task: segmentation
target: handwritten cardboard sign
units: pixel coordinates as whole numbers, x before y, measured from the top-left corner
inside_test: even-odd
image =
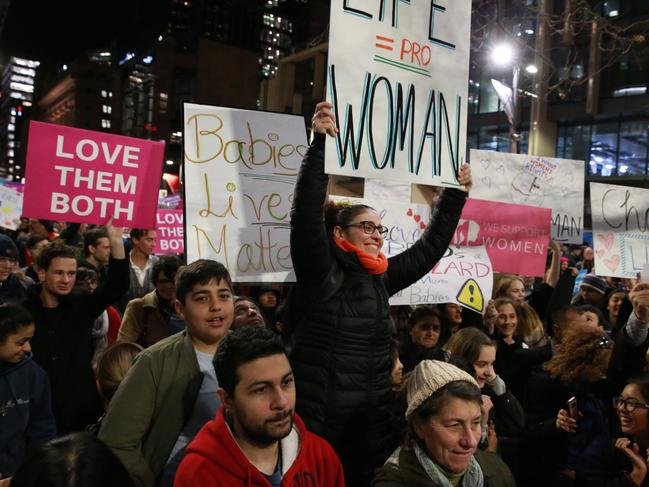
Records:
[[[331,0],[327,89],[327,100],[333,104],[339,131],[336,137],[327,139],[326,156],[326,173],[457,187],[457,173],[465,158],[471,9],[471,0],[458,0],[370,2],[352,2],[348,0]]]
[[[156,230],[157,236],[156,245],[154,249],[154,254],[180,254],[184,252],[184,241],[183,214],[183,210],[167,209],[158,209],[156,216]]]
[[[453,302],[482,313],[487,302],[490,298],[493,281],[493,270],[488,254],[483,246],[463,247],[456,246],[448,250],[444,258],[426,275],[408,288],[400,291],[390,298],[390,305],[409,304],[427,304]],[[388,258],[395,256],[408,249],[418,240],[425,229],[430,217],[430,208],[425,205],[390,201],[353,198],[338,196],[329,196],[333,200],[339,202],[362,203],[374,208],[379,214],[382,224],[390,230],[384,240],[382,251]]]
[[[584,162],[581,161],[487,151],[471,149],[470,156],[473,180],[472,198],[552,209],[552,238],[559,242],[581,244],[583,239],[584,173]]]
[[[0,178],[0,186],[6,187],[13,190],[19,194],[23,194],[24,192],[24,185],[23,183],[11,180]]]
[[[240,282],[282,282],[295,280],[289,249],[290,223],[290,210],[297,173],[307,149],[305,123],[302,117],[291,115],[190,104],[184,104],[186,248],[188,263],[203,257],[222,262],[229,270],[233,280]]]
[[[0,186],[0,227],[6,228],[12,230],[16,230],[21,217],[23,204],[23,194],[19,193],[8,187],[4,186]]]
[[[466,246],[485,245],[495,272],[512,273],[533,276],[544,276],[548,242],[550,238],[550,209],[480,200],[469,198],[465,205],[452,244]]]
[[[597,183],[590,183],[591,206],[595,257],[595,273],[602,276],[633,278],[649,263],[649,190],[645,189]]]
[[[401,183],[397,182],[371,178],[366,178],[364,181],[364,191],[363,198],[371,200],[400,201],[411,201],[411,183]]]
[[[156,142],[63,126],[31,121],[30,126],[26,161],[25,192],[23,215],[28,217],[75,222],[104,224],[112,217],[116,226],[144,228],[153,228],[164,153],[164,142]]]
[[[455,303],[480,313],[484,313],[487,303],[491,297],[493,284],[493,269],[487,252],[484,246],[464,247],[450,246],[444,256],[427,275],[408,288],[396,294],[390,298],[390,305],[409,304],[430,304]]]

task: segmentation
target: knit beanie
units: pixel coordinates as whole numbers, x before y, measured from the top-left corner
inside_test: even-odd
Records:
[[[414,411],[427,399],[437,391],[449,383],[456,381],[464,381],[473,384],[479,388],[477,381],[470,375],[466,372],[451,364],[445,362],[433,360],[423,360],[416,366],[408,380],[407,389],[407,405],[406,418],[409,418]]]
[[[12,239],[7,236],[3,234],[0,234],[0,257],[6,257],[17,260],[18,258],[18,250],[15,244]]]
[[[603,295],[606,293],[608,286],[604,279],[592,273],[585,275],[580,285],[580,289],[585,287],[593,290]]]

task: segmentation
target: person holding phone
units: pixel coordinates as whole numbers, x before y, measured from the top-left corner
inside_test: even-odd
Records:
[[[559,404],[564,404],[567,409],[561,408],[556,418],[556,428],[570,433],[564,438],[565,449],[560,467],[560,477],[574,480],[579,485],[590,485],[579,483],[585,478],[593,478],[602,475],[602,466],[606,464],[605,452],[611,443],[611,438],[609,418],[612,416],[611,403],[612,396],[609,385],[605,378],[613,346],[612,340],[597,327],[582,325],[569,329],[557,348],[554,357],[543,367],[556,382],[556,395],[554,399]]]
[[[462,189],[445,188],[431,212],[431,219],[419,238],[409,249],[389,259],[380,251],[388,230],[376,209],[363,205],[325,205],[329,179],[324,170],[325,135],[336,136],[338,131],[331,103],[318,103],[312,122],[314,138],[298,174],[291,214],[291,256],[297,280],[297,285],[288,314],[294,319],[287,328],[294,329],[291,359],[298,388],[297,410],[309,429],[329,441],[340,456],[348,485],[361,486],[370,484],[374,468],[381,465],[390,454],[390,420],[391,376],[390,344],[393,326],[389,313],[389,297],[426,274],[444,254],[452,238],[471,185],[471,176],[468,164],[458,168],[457,180]]]

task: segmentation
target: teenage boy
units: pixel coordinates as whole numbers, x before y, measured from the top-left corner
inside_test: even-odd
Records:
[[[222,343],[213,360],[219,383],[218,395],[223,404],[215,418],[204,426],[190,445],[176,475],[174,487],[228,487],[249,486],[286,487],[290,486],[331,487],[345,486],[341,463],[330,445],[323,439],[307,431],[303,422],[294,412],[296,396],[293,374],[279,337],[270,330],[257,327],[244,327],[232,332]]]
[[[231,280],[227,269],[220,263],[205,259],[196,261],[180,270],[176,277],[176,312],[186,322],[186,329],[157,343],[140,354],[113,398],[101,426],[99,437],[115,452],[138,483],[146,487],[157,485],[172,485],[176,469],[182,458],[186,446],[205,423],[213,418],[220,404],[216,393],[218,385],[212,361],[215,352],[230,328],[233,317],[233,297]]]
[[[46,374],[32,359],[30,344],[35,328],[32,316],[28,311],[18,305],[8,304],[0,306],[0,478],[10,477],[22,461],[28,451],[55,437],[56,433],[56,424],[51,408],[50,385]]]
[[[100,286],[92,293],[74,289],[77,269],[76,249],[60,243],[51,243],[41,253],[38,260],[38,272],[40,284],[31,288],[23,305],[34,315],[35,333],[31,343],[35,361],[48,373],[52,389],[53,409],[60,434],[82,430],[88,425],[95,423],[103,411],[103,404],[99,397],[91,364],[94,352],[92,332],[95,321],[110,305],[125,293],[129,286],[128,269],[122,238],[122,229],[113,227],[110,222],[107,227],[111,248],[111,256],[107,282]]]

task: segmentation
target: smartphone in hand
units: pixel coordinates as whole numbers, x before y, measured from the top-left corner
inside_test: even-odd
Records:
[[[573,395],[567,402],[567,409],[569,416],[573,419],[577,420],[578,418],[578,414],[577,401],[575,397]]]

